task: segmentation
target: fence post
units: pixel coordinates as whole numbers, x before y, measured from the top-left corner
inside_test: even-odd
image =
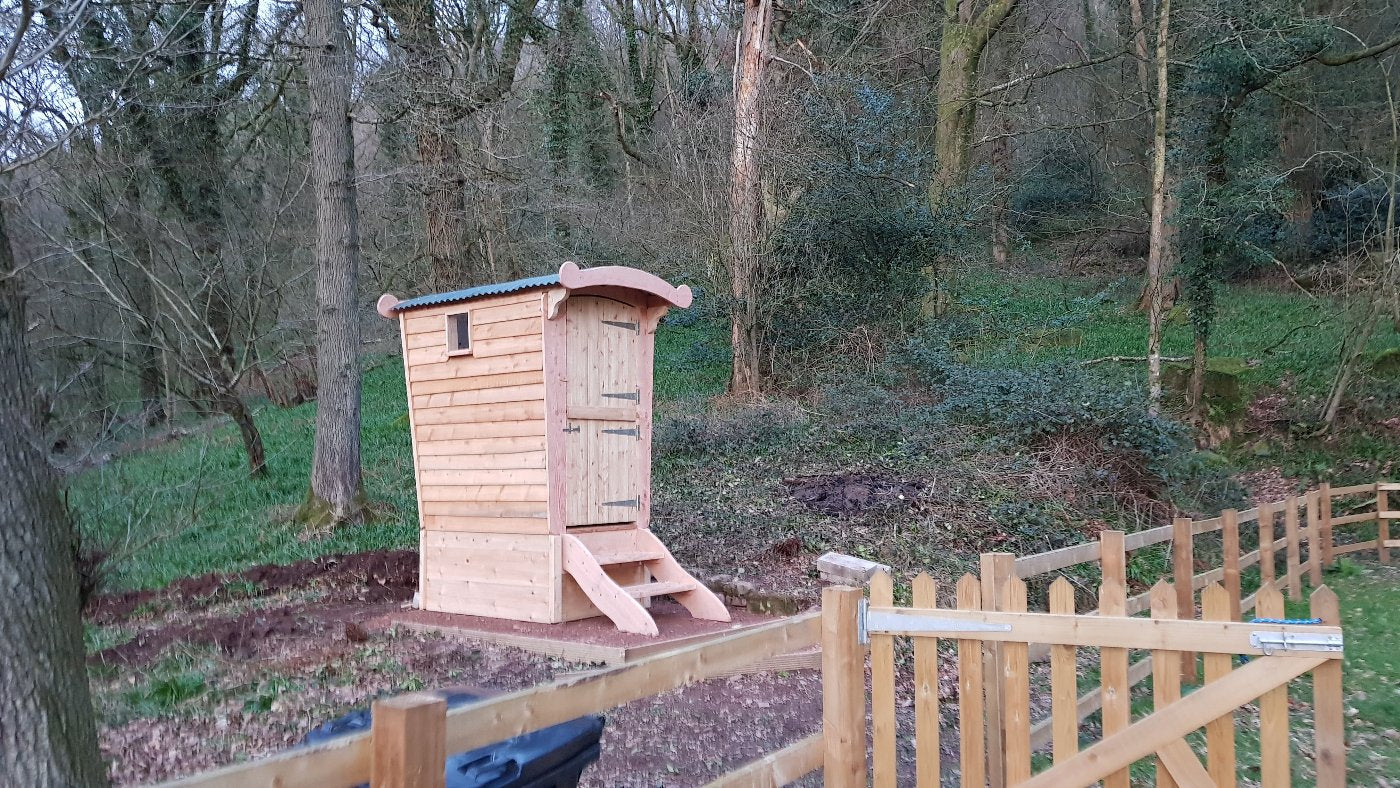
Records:
[[[1179,657],[1178,653],[1167,651],[1153,651],[1153,679],[1152,684],[1154,711],[1161,711],[1181,699]],[[1178,619],[1176,595],[1172,587],[1163,580],[1158,580],[1151,589],[1149,599],[1151,617],[1155,619]],[[1159,758],[1157,762],[1156,777],[1158,788],[1176,788],[1177,783],[1170,775],[1163,761]]]
[[[442,697],[424,693],[414,693],[373,702],[372,707],[371,743],[371,774],[370,785],[374,788],[440,788],[444,787],[446,754],[445,739],[445,723],[446,703]]]
[[[1128,650],[1123,648],[1106,648],[1101,648],[1101,714],[1103,733],[1106,738],[1127,728],[1130,723],[1130,688],[1128,682]],[[1099,615],[1105,617],[1126,617],[1126,555],[1123,531],[1104,530],[1100,534],[1102,580],[1099,597]],[[1103,780],[1104,788],[1127,788],[1129,784],[1129,771],[1125,769],[1106,776]]]
[[[1224,586],[1229,596],[1231,621],[1241,621],[1242,609],[1242,592],[1240,570],[1240,542],[1238,512],[1234,509],[1226,509],[1221,514],[1222,525],[1223,571]]]
[[[1287,542],[1286,549],[1286,576],[1289,598],[1296,601],[1302,599],[1301,586],[1301,550],[1299,534],[1298,503],[1296,496],[1287,496],[1285,503],[1285,529]]]
[[[897,761],[895,675],[895,636],[870,634],[871,706],[871,732],[873,748],[872,767],[874,788],[895,788]],[[894,605],[893,579],[886,571],[875,571],[869,581],[869,601],[872,606],[890,607]]]
[[[1003,672],[1003,645],[997,641],[983,641],[983,674],[986,690],[985,710],[986,724],[987,773],[988,783],[992,788],[1000,788],[1005,785],[1005,772],[1003,696],[1004,689],[1001,679]],[[1014,573],[1014,555],[1010,553],[984,553],[980,555],[981,597],[984,610],[1000,610],[1005,585]]]
[[[1316,783],[1321,788],[1340,787],[1346,786],[1346,750],[1344,736],[1343,677],[1341,659],[1334,659],[1312,670]],[[1335,593],[1324,585],[1313,591],[1310,597],[1310,613],[1327,625],[1340,626],[1339,602]]]
[[[1177,603],[1177,617],[1183,619],[1193,619],[1195,614],[1194,594],[1193,590],[1194,574],[1193,542],[1192,527],[1193,521],[1189,518],[1176,518],[1173,522],[1173,577]],[[1197,676],[1195,652],[1183,651],[1181,655],[1181,674],[1183,681],[1194,682]]]
[[[1388,491],[1383,487],[1383,483],[1377,483],[1377,523],[1378,527],[1377,542],[1379,559],[1382,564],[1390,564],[1389,548],[1385,545],[1389,538],[1389,520],[1383,516],[1389,509]]]
[[[837,586],[824,588],[822,599],[822,654],[824,778],[825,784],[834,788],[865,788],[867,781],[865,720],[866,716],[864,655],[858,632],[859,605],[863,595],[860,589]]]
[[[1271,503],[1261,503],[1258,508],[1258,526],[1260,581],[1261,589],[1265,584],[1274,584],[1276,571],[1276,561],[1274,547],[1274,510]]]
[[[1315,491],[1306,495],[1306,514],[1307,530],[1306,539],[1308,543],[1308,566],[1309,582],[1312,587],[1316,588],[1322,585],[1322,555],[1320,533],[1319,494]]]
[[[1218,788],[1235,788],[1237,777],[1235,731],[1235,711],[1206,724],[1208,771]],[[1232,614],[1232,603],[1226,590],[1218,584],[1212,583],[1202,591],[1202,621],[1232,621],[1238,618]],[[1203,659],[1204,684],[1208,687],[1210,683],[1226,678],[1233,669],[1233,655],[1218,653],[1206,653]]]
[[[957,642],[959,689],[958,713],[960,737],[959,755],[963,785],[982,786],[986,784],[985,775],[987,762],[985,746],[984,679],[982,671],[981,641],[960,638]],[[957,610],[983,610],[979,579],[966,573],[958,582],[956,588]]]
[[[1323,482],[1318,490],[1320,514],[1322,558],[1324,566],[1329,568],[1335,565],[1332,519],[1332,500],[1330,483]]]

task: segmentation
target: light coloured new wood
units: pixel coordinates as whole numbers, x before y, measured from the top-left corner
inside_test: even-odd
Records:
[[[1026,785],[1030,788],[1062,788],[1066,786],[1087,786],[1109,774],[1163,748],[1209,722],[1253,700],[1269,689],[1289,681],[1329,659],[1321,656],[1293,659],[1275,656],[1256,659],[1211,686],[1192,693],[1166,709],[1141,718],[1124,731],[1106,738],[1083,751],[1066,763],[1058,764],[1034,777]]]
[[[481,581],[501,584],[526,586],[549,585],[551,578],[548,553],[552,548],[551,540],[558,538],[547,535],[520,535],[493,533],[472,533],[429,530],[422,535],[421,549],[427,556],[426,577],[448,580]]]
[[[1026,642],[1007,642],[1001,660],[1002,666],[1003,716],[1004,778],[1008,786],[1019,785],[1031,777],[1031,766],[1029,684],[1029,666]],[[1026,583],[1013,575],[1002,585],[1002,597],[998,606],[1003,610],[1014,613],[1026,613]]]
[[[416,395],[412,397],[412,407],[417,410],[497,403],[540,401],[545,400],[545,388],[542,381],[538,383],[519,384],[487,388],[478,388],[437,393]]]
[[[1284,503],[1286,550],[1286,574],[1289,599],[1298,600],[1302,598],[1301,563],[1301,551],[1298,512],[1298,502],[1295,496],[1289,496]]]
[[[642,605],[629,593],[610,578],[588,549],[578,538],[567,534],[558,538],[563,540],[563,556],[564,568],[598,609],[608,616],[621,631],[654,636],[658,634],[656,623]]]
[[[719,597],[689,574],[674,558],[666,546],[650,531],[643,529],[635,529],[635,544],[638,551],[656,556],[643,564],[657,581],[678,585],[689,585],[689,590],[671,593],[672,598],[688,610],[692,616],[698,619],[726,622],[730,620],[729,609]]]
[[[1381,519],[1378,516],[1381,512],[1363,512],[1354,514],[1337,517],[1333,517],[1331,523],[1334,528],[1340,526],[1353,524],[1363,522],[1369,522]]]
[[[1224,587],[1229,596],[1229,620],[1239,620],[1241,615],[1241,600],[1242,596],[1239,524],[1235,510],[1228,509],[1221,513],[1224,580]]]
[[[986,683],[984,709],[986,724],[987,780],[993,788],[1005,785],[1004,764],[1004,746],[1003,687],[1001,683],[1003,646],[1002,641],[987,640],[983,642],[983,676]],[[1014,572],[1014,555],[1007,553],[983,553],[980,557],[981,598],[985,610],[997,610],[1003,595],[1003,588]]]
[[[873,749],[872,768],[874,788],[892,788],[897,784],[896,737],[896,715],[894,645],[894,636],[871,634],[870,639],[871,690],[871,722]],[[872,605],[893,606],[893,582],[889,572],[879,571],[872,575],[870,582],[870,601]]]
[[[822,768],[824,735],[819,731],[814,734],[754,761],[707,784],[705,788],[779,788],[788,785],[813,772]]]
[[[1159,769],[1157,786],[1181,786],[1181,788],[1215,788],[1215,784],[1190,747],[1184,739],[1178,739],[1157,750]]]
[[[939,693],[939,659],[937,638],[916,638],[913,645],[914,652],[916,771],[916,788],[939,788],[941,771]],[[933,608],[937,607],[937,586],[933,578],[924,572],[913,578],[912,602],[916,607]]]
[[[544,422],[512,422],[521,426],[517,428],[521,434],[499,437],[488,437],[457,439],[437,438],[420,438],[418,446],[419,455],[423,457],[436,456],[492,455],[527,452],[537,452],[545,450],[545,437],[542,430]]]
[[[446,702],[441,697],[424,692],[375,701],[372,705],[372,745],[370,785],[374,788],[442,788],[445,783],[445,722]]]
[[[1332,567],[1335,563],[1333,552],[1332,496],[1330,483],[1322,482],[1317,492],[1321,548],[1321,560],[1324,567]]]
[[[1209,722],[1206,727],[1208,766],[1211,777],[1220,788],[1229,788],[1235,785],[1236,763],[1234,715],[1231,711]],[[1202,621],[1229,621],[1233,619],[1232,602],[1228,591],[1214,583],[1202,592]],[[1206,653],[1203,659],[1203,674],[1206,690],[1214,682],[1224,679],[1232,672],[1233,656],[1226,653]]]
[[[1290,768],[1291,754],[1289,735],[1288,700],[1288,689],[1286,685],[1269,690],[1259,699],[1260,717],[1260,755],[1261,783],[1264,788],[1288,788],[1291,784]],[[1261,588],[1257,596],[1257,615],[1266,618],[1284,618],[1285,606],[1282,594],[1270,583]]]
[[[867,779],[865,720],[866,716],[864,655],[858,640],[858,615],[862,593],[859,589],[837,586],[823,589],[821,618],[823,667],[824,784],[833,788],[867,788]]]
[[[537,517],[487,516],[466,516],[446,514],[423,514],[423,531],[431,531],[519,534],[545,534],[549,532],[547,519],[541,511]]]
[[[1101,708],[1101,689],[1097,686],[1077,698],[1074,708],[1075,724],[1081,723]],[[1031,745],[1036,751],[1052,741],[1052,726],[1056,720],[1052,717],[1042,720],[1033,727],[1031,733]],[[1130,686],[1136,686],[1152,675],[1153,661],[1150,656],[1132,663],[1128,670],[1128,682]]]
[[[427,501],[420,504],[420,511],[427,515],[437,515],[474,518],[484,518],[495,517],[519,519],[541,518],[545,517],[545,508],[540,502],[507,502],[461,503],[449,501]],[[503,527],[504,532],[510,530]]]
[[[1192,520],[1188,518],[1176,518],[1173,522],[1173,577],[1177,600],[1178,617],[1184,619],[1193,619],[1195,615],[1194,586],[1194,549],[1193,542],[1194,532]],[[1196,657],[1193,651],[1183,650],[1181,654],[1181,675],[1184,680],[1193,682],[1196,678]]]
[[[1272,504],[1261,504],[1258,525],[1258,550],[1261,585],[1273,583],[1276,571],[1274,523],[1274,509]]]
[[[1128,651],[1121,648],[1101,648],[1101,712],[1103,732],[1106,737],[1127,728],[1130,723],[1131,699],[1128,677]],[[1102,576],[1099,599],[1099,613],[1105,617],[1126,617],[1126,555],[1123,531],[1107,530],[1100,533]],[[1127,788],[1129,784],[1129,772],[1125,768],[1104,777],[1104,788]]]
[[[443,394],[538,384],[544,381],[544,371],[528,371],[455,378],[446,378],[438,380],[409,383],[409,394],[413,397],[426,397]]]
[[[1330,496],[1334,498],[1351,495],[1364,494],[1368,494],[1376,492],[1379,486],[1376,482],[1362,484],[1330,489]]]
[[[1180,682],[1179,655],[1171,651],[1157,651],[1152,654],[1153,666],[1153,702],[1155,710],[1163,710],[1180,700],[1181,694]],[[1177,599],[1172,585],[1160,579],[1149,591],[1151,618],[1161,620],[1173,620],[1177,618]],[[1168,765],[1159,753],[1156,773],[1158,788],[1172,788],[1176,785]]]
[[[1316,784],[1321,788],[1340,788],[1346,785],[1346,749],[1344,729],[1343,666],[1340,654],[1319,666],[1312,672]],[[1340,626],[1339,602],[1335,593],[1327,586],[1318,586],[1309,597],[1311,616],[1322,620],[1324,625]]]
[[[1250,634],[1257,632],[1290,633],[1304,632],[1310,635],[1338,635],[1342,631],[1335,627],[1313,626],[1302,629],[1280,624],[1261,624],[1221,621],[1163,620],[1080,615],[1067,616],[1044,613],[1019,614],[1002,612],[940,609],[936,611],[899,607],[887,608],[871,606],[870,611],[889,616],[890,626],[871,626],[871,632],[901,636],[920,636],[920,628],[902,626],[900,620],[910,616],[936,616],[942,619],[1011,626],[1010,631],[978,631],[978,640],[1013,641],[1095,647],[1178,651],[1190,648],[1202,652],[1259,655],[1263,652],[1250,645]],[[1292,658],[1305,652],[1282,652],[1281,658]]]
[[[979,640],[959,639],[957,643],[959,690],[958,712],[960,737],[960,765],[963,784],[969,786],[983,786],[986,780],[986,755],[984,731],[984,697],[983,664],[981,644]],[[976,612],[982,609],[980,584],[978,578],[966,573],[959,580],[956,587],[956,603],[959,611]]]
[[[1334,555],[1341,555],[1356,552],[1374,549],[1378,549],[1378,543],[1375,539],[1363,542],[1354,543],[1338,546],[1334,548]]]
[[[1314,491],[1305,496],[1307,557],[1308,576],[1310,585],[1315,588],[1322,584],[1323,552],[1320,543],[1320,528],[1319,497]]]
[[[1015,571],[1018,577],[1025,579],[1048,572],[1066,568],[1080,564],[1099,560],[1099,543],[1091,542],[1067,547],[1030,556],[1015,559]]]
[[[496,375],[511,373],[540,371],[543,367],[543,352],[524,352],[510,355],[482,358],[471,356],[454,357],[438,363],[421,363],[412,365],[409,372],[410,383],[416,384],[420,382],[453,379],[465,376]]]
[[[1050,647],[1051,660],[1053,757],[1055,763],[1065,762],[1078,751],[1078,721],[1077,706],[1078,696],[1076,650],[1074,646],[1055,645]],[[1066,578],[1060,577],[1052,583],[1049,590],[1049,611],[1054,614],[1071,615],[1076,614],[1074,589]]]
[[[442,486],[476,486],[483,485],[520,486],[543,486],[547,484],[547,473],[543,467],[537,468],[507,467],[503,468],[469,469],[426,469],[421,472],[421,480],[424,487]]]
[[[1388,500],[1389,491],[1378,485],[1377,500],[1377,514],[1378,532],[1377,545],[1379,561],[1383,564],[1390,564],[1389,543],[1389,522],[1391,518],[1383,517],[1380,513],[1389,511],[1389,504]]]
[[[513,421],[543,421],[545,417],[545,405],[543,399],[528,401],[517,401],[419,409],[415,409],[417,424],[426,426],[508,422]]]
[[[468,501],[481,502],[539,502],[541,510],[547,499],[547,486],[543,484],[527,485],[434,485],[424,482],[420,499],[423,503]]]
[[[1167,525],[1127,534],[1125,538],[1125,550],[1131,551],[1155,544],[1170,542],[1173,535],[1173,526]]]

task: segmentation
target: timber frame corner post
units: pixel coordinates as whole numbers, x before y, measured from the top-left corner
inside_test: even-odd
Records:
[[[386,293],[375,306],[381,316],[398,321],[401,332],[420,523],[420,607],[432,611],[550,623],[607,615],[620,630],[657,636],[657,627],[647,608],[652,597],[671,596],[698,618],[729,621],[724,602],[682,568],[649,529],[654,332],[669,308],[688,308],[692,292],[639,269],[615,266],[586,269],[567,261],[556,274],[402,300]]]

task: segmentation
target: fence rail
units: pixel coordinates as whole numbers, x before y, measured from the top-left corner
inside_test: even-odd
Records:
[[[1052,744],[1059,753],[1071,727],[1102,708],[1107,719],[1104,744],[1126,735],[1120,704],[1132,686],[1170,669],[1193,681],[1197,661],[1185,648],[1239,647],[1245,630],[1225,622],[1211,624],[1208,637],[1195,621],[1196,593],[1217,582],[1231,621],[1239,622],[1244,612],[1273,603],[1269,594],[1243,593],[1241,571],[1258,565],[1260,581],[1301,599],[1304,573],[1315,588],[1336,557],[1374,549],[1384,564],[1400,542],[1390,538],[1389,521],[1400,517],[1390,502],[1400,500],[1400,483],[1380,482],[1319,490],[1207,519],[1179,519],[1168,525],[1129,534],[1105,530],[1097,541],[1021,557],[1001,553],[983,555],[980,578],[958,582],[956,597],[962,612],[938,611],[987,624],[1004,623],[1028,610],[1024,599],[1013,592],[1028,580],[1086,564],[1097,564],[1103,580],[1097,609],[1076,615],[1073,589],[1063,579],[1049,587],[1048,610],[1068,630],[1040,627],[1036,644],[985,634],[978,640],[959,640],[960,721],[965,745],[982,752],[1005,752],[1005,731],[1020,736],[1023,707],[1004,708],[1002,693],[977,691],[1006,669],[1048,655],[1060,680],[1049,718],[1028,725],[1026,745],[1032,750]],[[412,695],[375,702],[372,731],[164,783],[169,788],[350,785],[371,781],[376,786],[439,786],[445,753],[468,750],[713,677],[820,643],[824,676],[864,668],[865,654],[856,637],[851,611],[814,612],[610,669],[485,700],[449,711],[434,696]],[[764,788],[781,785],[821,768],[830,783],[865,775],[864,732],[844,728],[854,708],[865,709],[864,688],[824,684],[824,730],[715,780],[711,788]],[[1105,655],[1105,686],[1076,697],[1065,692],[1066,658],[1093,633],[1101,639],[1126,617],[1149,611],[1158,619],[1161,589],[1127,597],[1127,569],[1130,552],[1157,545],[1170,545],[1176,621],[1152,621],[1159,634],[1114,635]],[[920,742],[937,741],[936,680],[917,686],[916,736]],[[980,765],[964,762],[964,784],[1005,784],[1005,759],[988,758]],[[1220,565],[1199,571],[1198,536],[1221,533]],[[931,642],[915,638],[915,668],[924,676],[939,658]],[[876,717],[878,758],[889,759],[892,720],[883,713]],[[921,608],[936,607],[934,581],[922,577],[914,583],[914,603]],[[1377,522],[1375,539],[1335,542],[1359,524]],[[877,607],[892,608],[892,587],[877,579],[871,598]],[[893,652],[892,632],[873,637],[872,649],[882,661]],[[1257,548],[1241,551],[1241,525],[1258,523]],[[1333,517],[1335,499],[1371,495],[1376,497]],[[1179,749],[1168,747],[1157,756],[1185,768]],[[1152,649],[1155,655],[1128,664],[1128,649]],[[884,674],[872,689],[882,699],[893,696]],[[920,765],[921,785],[936,784],[936,771]],[[1166,653],[1183,655],[1174,668],[1159,663]],[[859,761],[854,757],[856,739],[861,742]]]

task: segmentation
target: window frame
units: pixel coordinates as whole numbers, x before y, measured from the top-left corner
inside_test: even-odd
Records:
[[[473,354],[472,329],[474,322],[470,308],[445,314],[445,350],[448,357],[468,356]],[[466,318],[467,335],[466,348],[458,347],[460,337],[457,318],[462,316]]]

